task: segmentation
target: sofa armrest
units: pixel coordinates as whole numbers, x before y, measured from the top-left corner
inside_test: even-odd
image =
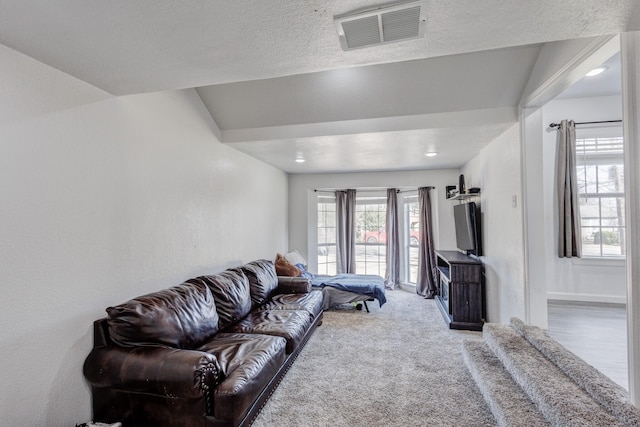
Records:
[[[280,294],[294,294],[307,293],[311,292],[312,287],[310,279],[302,277],[298,277],[278,276],[278,286],[275,291],[275,293]]]
[[[218,385],[223,379],[217,358],[211,354],[199,351],[159,347],[131,347],[107,346],[109,347],[94,348],[85,361],[83,371],[86,378],[92,386],[100,388],[115,388],[132,392],[141,392],[173,397],[188,398],[207,397],[210,391]]]

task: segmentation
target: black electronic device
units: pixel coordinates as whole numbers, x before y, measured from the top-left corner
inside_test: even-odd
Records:
[[[465,182],[464,175],[462,174],[459,175],[459,180],[458,193],[461,194],[465,194]]]
[[[454,205],[454,215],[456,238],[456,246],[467,254],[478,256],[482,256],[481,243],[480,214],[478,206],[473,202],[470,202]]]

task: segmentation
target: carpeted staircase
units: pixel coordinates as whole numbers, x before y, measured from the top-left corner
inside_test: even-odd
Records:
[[[526,325],[519,319],[513,317],[509,325],[486,323],[483,329],[483,341],[463,341],[463,357],[472,376],[500,426],[640,426],[640,411],[631,404],[624,389],[558,343],[539,328]]]

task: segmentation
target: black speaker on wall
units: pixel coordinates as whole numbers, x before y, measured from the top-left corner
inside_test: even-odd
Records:
[[[465,185],[464,176],[465,175],[461,174],[459,176],[459,186],[458,190],[459,194],[464,194],[465,192]]]

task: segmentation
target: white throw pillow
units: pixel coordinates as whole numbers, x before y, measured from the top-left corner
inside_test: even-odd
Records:
[[[284,256],[287,261],[294,265],[301,264],[305,267],[307,266],[307,263],[303,256],[296,250],[293,251],[285,254]]]

